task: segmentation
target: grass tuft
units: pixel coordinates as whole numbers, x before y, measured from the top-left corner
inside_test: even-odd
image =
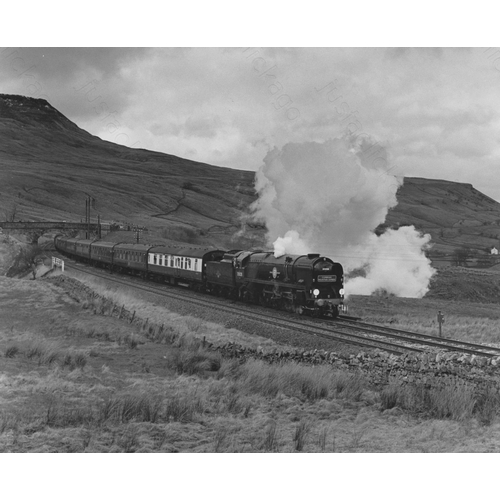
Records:
[[[20,350],[18,346],[9,346],[5,351],[4,356],[7,358],[13,358],[18,354]]]
[[[277,452],[279,447],[278,444],[278,426],[276,421],[272,420],[266,425],[265,437],[261,448],[265,451],[270,452]]]
[[[310,425],[304,421],[300,421],[296,426],[293,440],[294,444],[294,451],[300,452],[303,451],[306,441],[308,435],[310,430]]]
[[[178,374],[195,375],[193,374],[202,375],[206,372],[214,372],[219,370],[221,366],[221,357],[219,353],[210,351],[201,347],[195,346],[187,349],[173,349],[169,354],[167,358],[168,364],[173,367]]]

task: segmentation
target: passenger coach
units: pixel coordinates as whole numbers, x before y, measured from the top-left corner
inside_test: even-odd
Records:
[[[207,262],[221,260],[224,253],[223,251],[213,248],[170,246],[161,245],[150,248],[148,254],[148,273],[152,278],[163,277],[165,281],[172,283],[201,285],[204,281],[204,272]]]

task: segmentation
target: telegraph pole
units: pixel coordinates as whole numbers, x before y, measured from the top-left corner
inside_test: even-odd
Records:
[[[91,205],[95,210],[95,198],[86,192],[85,191],[86,197],[86,204],[85,217],[85,221],[87,225],[86,234],[86,239],[90,239],[90,227],[91,217],[90,213]]]

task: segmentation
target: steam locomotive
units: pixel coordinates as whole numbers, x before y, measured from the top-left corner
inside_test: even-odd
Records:
[[[55,246],[60,253],[84,262],[118,272],[138,275],[144,278],[186,287],[201,291],[260,304],[266,307],[273,307],[303,314],[337,317],[342,307],[344,297],[342,265],[318,254],[274,256],[273,252],[236,250],[225,251],[217,248],[186,245],[155,245],[120,243],[61,237],[55,236]]]

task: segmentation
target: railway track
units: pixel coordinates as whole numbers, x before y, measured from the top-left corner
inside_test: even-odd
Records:
[[[398,355],[408,352],[423,352],[429,349],[455,351],[473,355],[491,357],[500,356],[499,348],[449,339],[439,338],[424,334],[367,323],[350,318],[342,318],[334,320],[324,320],[307,317],[292,317],[283,311],[271,310],[250,304],[239,302],[232,302],[227,299],[184,290],[184,288],[147,281],[142,281],[135,277],[122,275],[112,275],[104,271],[65,260],[67,267],[103,279],[150,293],[178,300],[209,309],[236,315],[240,318],[305,334],[362,347],[368,349],[379,349]]]
[[[357,331],[365,331],[388,338],[396,338],[410,343],[414,342],[424,346],[476,355],[491,357],[500,356],[500,348],[469,342],[437,337],[426,334],[367,323],[349,319],[342,318],[335,321],[344,327],[353,329]]]

